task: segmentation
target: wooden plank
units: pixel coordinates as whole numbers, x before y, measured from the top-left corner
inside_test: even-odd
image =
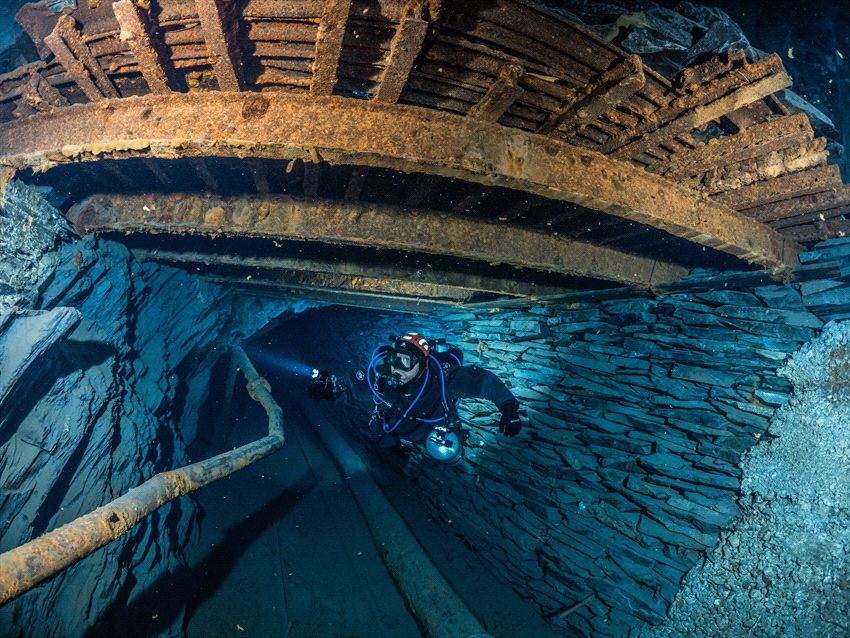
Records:
[[[747,129],[736,134],[721,137],[693,149],[671,154],[667,160],[659,160],[646,166],[646,170],[680,181],[710,170],[749,160],[772,152],[785,149],[812,140],[814,136],[807,114],[801,113],[793,116],[773,118],[765,122],[754,125]]]
[[[351,0],[328,0],[325,5],[316,36],[316,44],[313,68],[313,75],[309,93],[314,96],[331,95],[336,84],[338,67],[342,49],[344,35],[351,5]]]
[[[406,267],[384,259],[373,262],[357,261],[335,258],[330,260],[317,257],[313,251],[297,252],[298,256],[260,257],[206,252],[133,249],[133,255],[140,261],[159,261],[196,267],[202,265],[211,269],[220,265],[229,268],[241,268],[249,274],[261,273],[264,278],[274,277],[279,271],[299,271],[367,278],[371,280],[388,280],[418,282],[431,286],[442,285],[471,292],[481,292],[522,296],[532,296],[562,294],[573,291],[565,287],[543,285],[483,274],[434,268]],[[281,252],[286,250],[285,244]]]
[[[657,129],[644,137],[618,149],[611,154],[615,158],[623,160],[632,158],[642,153],[649,151],[658,146],[669,142],[676,137],[689,134],[703,125],[732,111],[790,86],[792,81],[789,75],[783,71],[768,76],[746,85],[712,102],[694,108],[675,120]]]
[[[210,53],[219,87],[222,91],[241,91],[244,87],[243,69],[237,34],[237,21],[231,12],[236,3],[232,2],[227,3],[223,0],[195,0],[198,16],[201,22],[205,41]]]
[[[813,214],[825,210],[850,204],[850,185],[842,185],[839,187],[812,194],[788,198],[776,202],[765,204],[742,210],[740,212],[761,222],[771,222],[791,217]]]
[[[143,9],[129,0],[121,0],[112,4],[113,11],[121,29],[119,39],[126,42],[137,61],[140,70],[152,93],[170,93],[172,83],[168,77],[173,68],[167,51],[157,37],[156,32],[158,27],[148,11]]]
[[[787,78],[779,56],[773,54],[752,64],[736,68],[736,57],[717,58],[697,68],[706,68],[712,71],[704,73],[705,77],[712,78],[704,85],[700,78],[694,79],[699,73],[689,73],[693,69],[686,69],[683,73],[684,84],[677,98],[675,93],[668,98],[668,103],[635,128],[612,137],[601,146],[600,153],[611,154],[626,146],[643,140],[660,129],[684,117],[693,117],[693,110],[713,103],[754,83],[776,75]],[[729,112],[745,104],[721,103],[725,112]]]
[[[23,93],[23,98],[26,103],[37,111],[47,111],[54,107],[61,108],[69,105],[69,101],[63,97],[61,93],[49,84],[38,72],[34,72],[25,85]]]
[[[374,99],[379,102],[394,103],[398,101],[416,59],[423,45],[430,24],[423,17],[423,6],[424,0],[410,0],[405,6],[402,19],[392,40],[384,74]]]
[[[826,240],[839,237],[845,237],[850,236],[850,221],[846,220],[832,220],[819,222],[812,224],[784,229],[781,231],[783,235],[795,242],[807,243]]]
[[[524,70],[521,66],[514,64],[505,64],[500,68],[498,77],[479,101],[470,108],[468,116],[482,120],[495,122],[522,94],[524,89],[518,85],[518,81],[524,76]]]
[[[645,80],[641,58],[637,55],[631,55],[585,88],[577,99],[554,112],[549,116],[537,132],[543,135],[556,135],[563,140],[571,138],[609,110],[615,107],[644,86]]]
[[[711,201],[718,205],[731,207],[736,210],[741,210],[751,208],[759,204],[768,204],[792,198],[821,192],[842,187],[840,171],[837,165],[827,165],[808,170],[754,183],[732,191],[728,191],[712,197]]]
[[[67,75],[78,84],[90,101],[98,101],[105,98],[117,98],[119,95],[77,30],[75,21],[70,15],[61,15],[52,33],[45,38],[45,42],[65,69]]]

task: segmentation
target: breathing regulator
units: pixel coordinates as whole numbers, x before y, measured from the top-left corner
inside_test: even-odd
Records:
[[[381,415],[383,432],[390,435],[413,410],[427,388],[432,375],[438,376],[442,395],[443,416],[422,422],[435,424],[424,444],[424,451],[435,460],[450,464],[459,463],[463,458],[463,443],[468,436],[456,422],[447,402],[445,373],[449,367],[463,365],[463,356],[460,349],[447,343],[445,338],[429,340],[417,333],[410,333],[400,337],[389,337],[393,345],[379,346],[374,352],[365,376],[374,395],[377,413],[382,414],[381,406],[392,407],[383,394],[388,390],[399,389],[416,381],[422,380],[418,393],[400,417],[391,424]]]

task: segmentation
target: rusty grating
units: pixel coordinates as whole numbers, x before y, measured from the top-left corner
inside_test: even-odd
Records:
[[[503,226],[526,227],[573,242],[589,255],[586,275],[614,282],[591,263],[603,248],[668,264],[691,242],[774,269],[794,265],[799,245],[847,233],[850,194],[804,115],[791,115],[775,94],[791,83],[776,55],[752,62],[734,49],[669,81],[626,53],[557,13],[525,0],[380,0],[249,0],[238,4],[211,0],[80,2],[78,9],[52,13],[46,1],[24,6],[18,16],[43,58],[0,78],[0,139],[6,178],[17,170],[35,183],[56,183],[79,199],[102,192],[178,192],[184,189],[226,197],[249,195],[331,200],[335,206],[373,204],[448,217],[472,217]],[[323,127],[307,139],[282,130],[279,124],[299,110],[312,112]],[[587,184],[574,184],[566,173],[546,170],[547,157],[551,165],[575,161]],[[619,190],[641,192],[643,200],[611,191]],[[221,111],[222,102],[238,103],[237,111]],[[242,95],[218,102],[221,90]],[[433,152],[412,151],[415,140]],[[392,137],[380,134],[397,121]]]

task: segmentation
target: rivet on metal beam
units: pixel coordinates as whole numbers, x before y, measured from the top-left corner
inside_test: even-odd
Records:
[[[337,80],[337,73],[347,21],[351,5],[351,0],[328,0],[325,5],[321,20],[317,31],[315,56],[313,64],[313,76],[310,88],[310,94],[314,96],[331,95]]]
[[[429,24],[427,20],[423,19],[423,0],[410,0],[406,5],[402,13],[402,19],[392,40],[384,74],[380,85],[374,99],[379,102],[394,103],[400,98],[402,91],[425,40]]]
[[[171,91],[170,73],[173,68],[170,59],[159,38],[155,35],[158,27],[148,11],[143,9],[129,0],[120,0],[112,4],[113,11],[121,29],[119,39],[126,42],[137,61],[139,68],[151,91],[157,94],[167,93]]]
[[[96,101],[106,98],[119,98],[118,93],[77,30],[75,19],[68,15],[63,15],[59,19],[52,33],[44,38],[45,42],[65,69],[68,76],[76,82],[91,101]]]

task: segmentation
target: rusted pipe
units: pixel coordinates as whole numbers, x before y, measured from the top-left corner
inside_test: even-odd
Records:
[[[249,395],[263,406],[269,418],[269,435],[241,447],[206,460],[177,469],[160,473],[124,495],[57,529],[0,555],[0,605],[7,603],[121,536],[131,529],[142,519],[169,501],[226,476],[281,449],[284,442],[282,411],[271,395],[269,383],[259,375],[241,348],[234,346],[232,355],[245,376]]]

